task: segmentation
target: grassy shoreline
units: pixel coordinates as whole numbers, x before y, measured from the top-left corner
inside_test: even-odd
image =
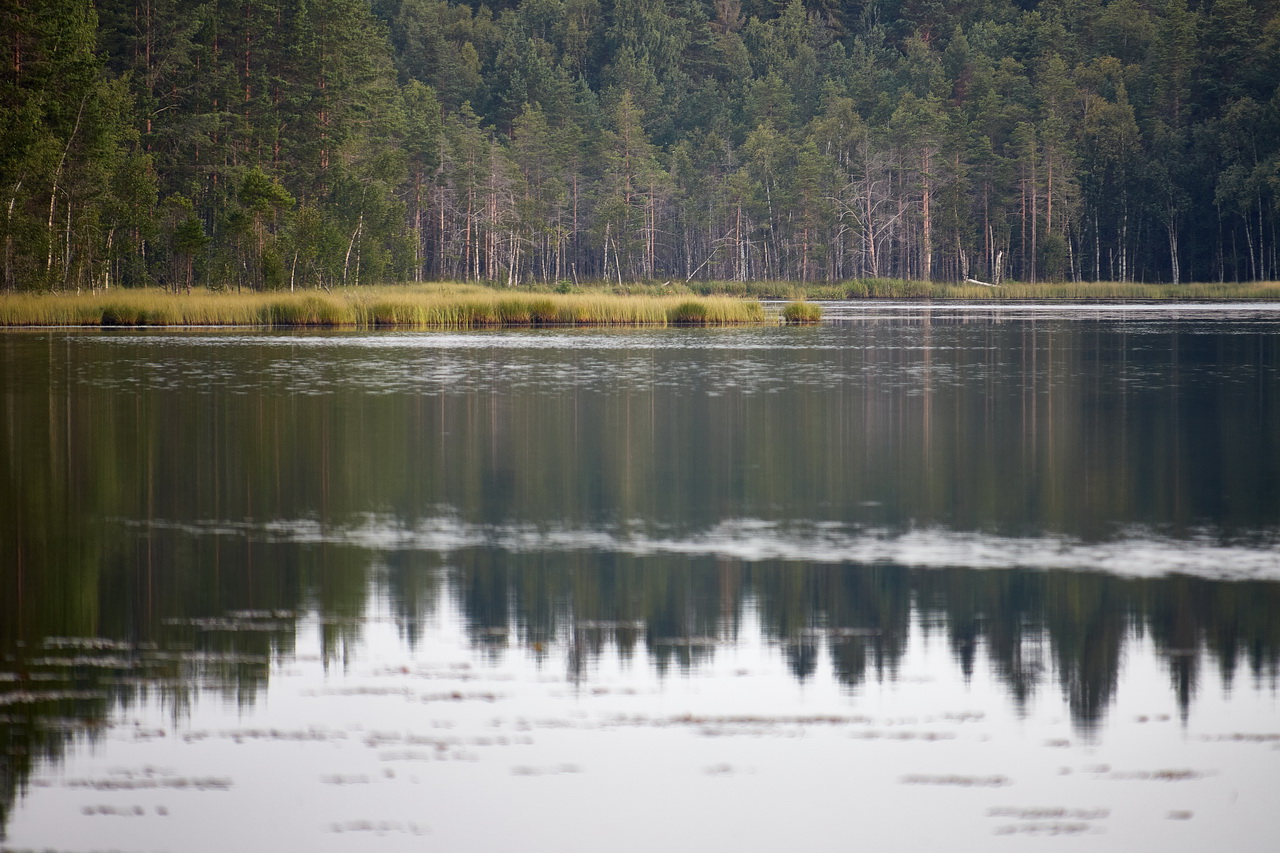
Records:
[[[602,292],[567,294],[499,291],[472,285],[406,285],[337,290],[263,293],[230,293],[199,290],[176,294],[156,289],[120,290],[87,294],[0,295],[0,327],[97,326],[236,326],[280,328],[394,328],[440,329],[566,326],[595,326],[744,325],[771,322],[758,300],[724,296],[666,295],[624,295]]]
[[[772,282],[716,282],[675,285],[642,282],[570,293],[554,292],[548,287],[515,291],[463,284],[404,285],[320,291],[249,293],[213,292],[201,289],[179,295],[157,289],[119,290],[77,294],[0,294],[0,327],[99,326],[237,326],[280,328],[482,328],[571,326],[759,325],[768,323],[816,321],[821,312],[765,309],[759,299],[809,300],[868,299],[1019,301],[1165,301],[1280,300],[1280,283],[1162,285],[1122,283],[1007,284],[998,289],[975,285],[887,280],[864,280],[834,284],[808,285]]]
[[[1280,300],[1280,282],[1209,282],[1182,284],[1115,282],[1049,282],[1043,283],[1007,282],[998,287],[970,284],[889,279],[865,279],[833,283],[755,282],[696,282],[689,285],[692,292],[710,295],[728,295],[761,299],[857,300],[870,299],[1017,301],[1030,300],[1061,301],[1123,300],[1138,301]]]

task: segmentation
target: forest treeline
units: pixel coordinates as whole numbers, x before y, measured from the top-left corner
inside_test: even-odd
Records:
[[[1280,0],[867,0],[472,0],[4,0],[0,20],[0,289],[34,290],[147,285],[276,289],[435,279],[525,283],[650,279],[839,281],[853,278],[1167,281],[1268,280],[1280,275]]]

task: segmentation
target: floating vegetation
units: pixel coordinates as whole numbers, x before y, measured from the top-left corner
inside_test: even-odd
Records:
[[[271,663],[270,656],[231,652],[201,651],[160,651],[148,654],[148,659],[195,663],[251,664],[266,665]]]
[[[1020,834],[1040,836],[1078,835],[1090,832],[1093,828],[1090,824],[1081,822],[1032,822],[1034,823],[1012,824],[998,827],[993,831],[998,835],[1011,835]]]
[[[1003,787],[1013,784],[1008,777],[1002,775],[982,776],[913,774],[904,777],[900,780],[902,784],[959,787],[969,788],[974,787]]]
[[[143,790],[162,789],[206,791],[228,791],[234,786],[230,779],[222,777],[191,777],[156,774],[144,774],[138,775],[126,773],[102,778],[70,779],[64,783],[64,787],[108,791]]]
[[[995,827],[994,833],[998,835],[1026,835],[1043,836],[1076,835],[1102,831],[1096,823],[1110,818],[1111,810],[1104,808],[1087,809],[1056,807],[1043,808],[1007,807],[996,807],[988,810],[988,817],[1010,819],[1020,822]]]
[[[391,696],[424,703],[478,701],[490,703],[498,701],[501,697],[494,692],[470,692],[454,691],[418,694],[408,687],[359,685],[348,687],[328,687],[305,691],[300,695],[311,696]]]
[[[702,726],[713,725],[796,725],[806,726],[811,725],[834,726],[857,724],[869,724],[873,722],[870,717],[860,716],[823,715],[807,716],[769,716],[751,715],[729,716],[706,716],[688,714],[667,718],[671,724],[686,724]]]
[[[440,760],[441,756],[439,754],[424,750],[408,750],[396,750],[379,753],[378,760],[383,761],[427,761]]]
[[[1221,742],[1224,741],[1235,742],[1280,744],[1280,733],[1232,733],[1223,735],[1211,736],[1204,736],[1201,740]]]
[[[93,637],[54,637],[45,638],[42,644],[45,649],[75,649],[109,651],[120,651],[149,650],[158,648],[157,644],[153,642],[134,643],[126,640],[117,640]]]
[[[182,734],[182,740],[187,743],[192,743],[210,739],[224,739],[239,743],[247,741],[271,741],[305,743],[324,743],[349,739],[346,731],[312,727],[294,730],[266,729],[240,729],[217,732],[203,731],[189,731]]]
[[[274,610],[233,610],[226,613],[226,618],[240,620],[267,619],[291,619],[300,618],[306,615],[306,611],[286,609],[276,609]]]
[[[0,706],[27,704],[68,700],[104,700],[108,698],[106,691],[90,690],[51,690],[49,691],[16,691],[4,693],[0,693]]]
[[[479,680],[490,682],[511,681],[515,676],[500,673],[482,674],[469,671],[455,667],[444,669],[437,669],[417,667],[412,669],[405,665],[395,665],[375,667],[370,673],[376,677],[404,677],[427,680],[448,680],[465,682]]]
[[[995,817],[1038,821],[1053,820],[1088,821],[1107,819],[1110,815],[1110,810],[1105,808],[1086,809],[1057,807],[1041,808],[1009,807],[994,807],[988,810],[988,817]]]
[[[561,764],[545,767],[517,766],[512,768],[511,773],[516,776],[543,776],[569,774],[577,774],[583,772],[579,766],[572,764]]]
[[[982,721],[985,717],[985,712],[977,711],[964,711],[962,712],[948,712],[943,715],[943,719],[961,723]]]
[[[878,730],[868,730],[853,733],[849,736],[858,739],[875,740],[880,739],[902,741],[913,741],[918,740],[927,742],[954,739],[958,736],[954,732],[914,731],[886,732]]]
[[[301,695],[310,696],[394,696],[410,700],[416,698],[414,693],[410,687],[392,687],[357,685],[358,686],[327,687],[306,691]]]
[[[333,823],[328,826],[328,831],[332,833],[371,833],[376,835],[399,834],[406,834],[418,836],[430,834],[430,829],[411,822],[403,823],[396,821],[389,821],[353,820],[340,823]]]
[[[1210,774],[1192,769],[1167,769],[1152,771],[1135,771],[1113,772],[1106,777],[1113,780],[1124,780],[1174,782],[1192,781],[1204,778]]]
[[[105,816],[138,817],[144,816],[146,812],[144,808],[140,806],[120,807],[104,805],[98,805],[96,806],[85,806],[81,808],[81,813],[86,816],[94,816],[101,815]]]
[[[99,657],[83,655],[76,656],[64,658],[52,657],[30,659],[28,663],[33,666],[68,667],[90,667],[125,670],[134,668],[140,665],[138,660],[114,656],[105,656]]]
[[[166,619],[165,624],[193,626],[200,631],[223,631],[227,632],[248,631],[277,632],[291,631],[295,627],[293,623],[280,621],[261,621],[257,619],[247,618],[217,617],[201,617],[197,618]]]

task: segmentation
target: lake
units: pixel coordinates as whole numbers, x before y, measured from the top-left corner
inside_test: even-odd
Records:
[[[0,561],[0,830],[5,850],[474,850],[479,851],[952,849],[1271,850],[1280,774],[1280,305],[924,305],[833,303],[819,327],[376,333],[64,329],[0,332]]]

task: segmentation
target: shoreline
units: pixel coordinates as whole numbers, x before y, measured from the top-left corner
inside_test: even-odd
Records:
[[[255,328],[438,329],[711,326],[745,326],[818,323],[822,318],[822,305],[856,306],[860,304],[1029,306],[1034,305],[1152,306],[1280,303],[1280,283],[1241,284],[1147,285],[1107,283],[1005,286],[1009,293],[993,295],[988,288],[935,283],[882,281],[810,286],[768,283],[737,285],[747,293],[731,293],[735,283],[713,283],[690,287],[637,283],[617,288],[586,289],[569,293],[535,289],[515,291],[470,284],[411,284],[315,291],[238,293],[200,289],[176,293],[155,288],[80,293],[0,294],[0,328],[227,327]],[[925,290],[929,292],[883,293],[894,290]]]
[[[441,329],[607,326],[715,326],[760,325],[779,321],[769,315],[758,300],[724,296],[669,295],[565,294],[493,291],[473,285],[412,286],[408,285],[331,291],[232,293],[201,290],[176,294],[155,289],[74,294],[0,295],[0,328],[77,327],[217,327],[370,329],[383,328]]]

